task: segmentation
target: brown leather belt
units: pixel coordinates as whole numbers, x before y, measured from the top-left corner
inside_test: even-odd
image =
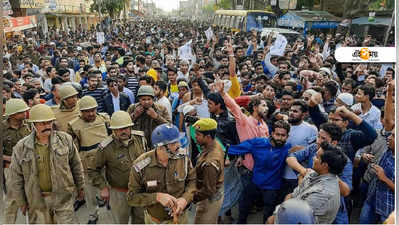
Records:
[[[119,192],[127,193],[128,189],[127,188],[113,187],[111,188]]]
[[[47,197],[51,196],[52,192],[41,192],[41,196],[43,197]]]

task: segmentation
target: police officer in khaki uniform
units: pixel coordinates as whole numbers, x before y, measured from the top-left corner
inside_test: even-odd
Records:
[[[130,173],[129,183],[128,200],[129,205],[136,206],[145,207],[145,224],[169,224],[173,223],[188,224],[187,211],[188,206],[192,201],[195,189],[195,172],[186,149],[180,149],[180,140],[184,137],[184,133],[180,134],[178,128],[171,124],[162,124],[155,129],[152,134],[152,143],[155,149],[144,154],[136,160]]]
[[[132,120],[134,124],[133,129],[143,131],[147,140],[148,147],[150,147],[151,141],[151,135],[153,130],[159,125],[166,123],[171,122],[171,119],[166,108],[165,107],[154,102],[154,98],[155,96],[153,88],[150,86],[144,85],[139,88],[137,95],[139,102],[129,107],[127,112],[131,115]]]
[[[62,131],[67,132],[68,128],[68,123],[73,120],[77,118],[79,115],[79,108],[77,104],[78,100],[78,93],[74,87],[73,86],[64,84],[59,89],[59,94],[61,102],[60,105],[58,105],[51,108],[53,109],[56,119],[56,126],[59,131]]]
[[[21,140],[14,147],[10,165],[9,194],[17,203],[24,215],[28,210],[29,219],[29,223],[76,223],[74,213],[73,205],[75,200],[74,195],[81,201],[84,197],[84,193],[83,189],[84,183],[83,167],[77,150],[70,135],[64,132],[53,130],[54,113],[49,106],[43,104],[39,104],[32,107],[28,122],[31,122],[34,129],[32,133]]]
[[[77,147],[80,155],[85,173],[85,183],[86,203],[90,212],[94,212],[90,216],[89,221],[93,222],[97,221],[98,217],[97,213],[94,211],[97,203],[95,196],[98,191],[98,188],[93,187],[88,180],[87,167],[95,158],[96,154],[96,150],[100,142],[108,137],[108,130],[110,119],[108,115],[103,113],[97,113],[97,109],[98,105],[96,101],[93,97],[88,95],[79,100],[78,104],[80,112],[81,112],[79,117],[73,120],[68,123],[68,133],[72,136]]]
[[[11,160],[12,150],[19,140],[26,136],[30,134],[30,130],[28,125],[26,122],[26,113],[29,109],[26,103],[21,99],[11,99],[6,102],[5,110],[5,114],[6,118],[2,122],[3,149],[3,155],[4,179],[7,181],[9,178],[9,168]],[[5,219],[4,223],[8,224],[12,224],[16,222],[17,215],[18,209],[16,202],[6,196],[5,203],[5,210],[4,208]],[[5,190],[9,189],[6,185]]]
[[[197,192],[195,193],[194,200],[197,203],[195,219],[195,224],[216,224],[218,219],[218,215],[223,202],[224,168],[224,153],[221,147],[215,139],[217,124],[215,120],[208,118],[199,120],[193,125],[197,131],[195,135],[198,143],[200,144],[202,151],[198,157],[197,163],[195,168],[197,179]]]
[[[96,155],[96,159],[94,164],[89,166],[88,170],[88,174],[92,184],[100,189],[100,197],[104,200],[109,202],[113,216],[117,220],[113,223],[124,224],[129,223],[129,217],[132,216],[132,223],[139,224],[144,222],[143,208],[133,208],[128,205],[126,196],[129,178],[129,173],[134,161],[143,153],[147,151],[146,144],[146,140],[142,131],[138,131],[132,130],[133,123],[128,113],[123,111],[117,111],[111,116],[110,128],[113,134],[100,143]],[[101,172],[105,166],[105,179]]]

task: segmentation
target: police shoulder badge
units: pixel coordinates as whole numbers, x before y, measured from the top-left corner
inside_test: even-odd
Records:
[[[146,158],[140,161],[133,165],[134,169],[135,167],[136,172],[139,172],[144,168],[151,163],[151,158],[149,157]]]

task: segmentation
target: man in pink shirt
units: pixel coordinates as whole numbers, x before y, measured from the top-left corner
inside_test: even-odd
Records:
[[[251,116],[248,116],[243,113],[238,105],[224,90],[224,83],[221,81],[217,81],[215,84],[215,88],[222,96],[226,106],[234,117],[236,121],[236,126],[238,135],[241,142],[254,138],[259,137],[269,137],[268,127],[263,119],[267,114],[268,108],[265,100],[258,97],[252,98],[249,104],[248,110],[251,114]],[[249,185],[255,185],[252,181],[252,172],[254,164],[253,158],[251,154],[247,154],[244,156],[244,160],[240,159],[237,160],[238,167],[241,163],[246,168],[242,168],[242,174],[241,178],[244,188],[242,189],[246,190]],[[241,205],[242,199],[246,198],[245,194],[246,192],[244,191],[240,198],[239,223],[246,223],[247,214],[248,210],[241,210]]]

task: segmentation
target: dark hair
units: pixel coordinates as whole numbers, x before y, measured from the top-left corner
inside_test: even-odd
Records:
[[[279,120],[275,122],[274,122],[272,126],[272,132],[275,132],[276,128],[281,128],[286,130],[287,132],[287,137],[290,131],[290,127],[289,123],[283,120]]]
[[[62,68],[61,68],[57,70],[57,74],[60,76],[62,76],[66,73],[69,73],[70,71],[66,69]]]
[[[337,175],[341,174],[347,162],[347,157],[339,147],[333,146],[326,142],[322,142],[320,146],[323,150],[323,154],[321,156],[321,163],[327,163],[329,168],[329,173],[331,173]]]
[[[60,84],[64,83],[64,79],[63,81],[60,77],[55,77],[51,79],[51,83],[54,87],[55,84]]]
[[[264,80],[266,84],[267,80],[268,82],[268,77],[267,79],[266,75],[259,75],[261,76],[257,76],[255,80],[255,82],[259,81],[260,80]]]
[[[359,85],[358,90],[362,90],[364,94],[364,95],[368,95],[370,101],[374,98],[375,94],[375,88],[372,86],[368,84],[365,84],[360,86]]]
[[[302,112],[303,113],[304,113],[308,112],[309,108],[307,104],[302,100],[295,100],[291,106],[291,107],[294,106],[300,106],[300,108]]]
[[[327,89],[327,90],[331,95],[332,97],[336,96],[338,89],[337,84],[333,81],[329,80],[331,81],[329,81],[324,84],[326,89]]]
[[[289,95],[293,97],[294,98],[295,98],[294,93],[288,90],[283,90],[280,95],[281,97],[281,98],[285,95]]]
[[[170,67],[168,67],[167,70],[167,72],[173,71],[171,72],[177,73],[177,72],[176,68]]]
[[[117,82],[116,78],[112,77],[108,77],[106,80],[107,86],[111,84],[109,83],[117,83]]]
[[[167,85],[166,82],[165,82],[161,80],[158,81],[154,84],[159,87],[159,89],[163,91],[164,93],[167,89]]]
[[[287,75],[288,74],[291,78],[291,73],[288,71],[280,71],[279,75],[278,73],[278,77],[280,80],[285,76],[283,75]]]
[[[97,75],[95,74],[98,74],[93,72],[95,71],[93,71],[89,73],[87,77],[87,80],[91,79],[89,78],[93,78],[97,79]]]
[[[34,96],[35,98],[35,95],[39,93],[39,91],[37,89],[33,88],[28,90],[23,94],[23,100],[27,103],[29,103],[29,100],[33,100]]]
[[[141,64],[145,64],[145,57],[141,55],[138,55],[136,58],[136,62],[139,62]]]
[[[50,66],[46,68],[46,72],[48,73],[52,72],[50,71],[55,67]]]
[[[147,84],[151,85],[151,87],[154,83],[154,79],[150,76],[147,75],[143,76],[139,78],[139,82],[143,80],[145,80]]]
[[[207,98],[212,101],[216,104],[220,104],[221,109],[223,110],[227,110],[225,103],[222,97],[219,93],[212,93],[208,94]]]
[[[356,85],[356,81],[352,79],[348,78],[347,78],[343,81],[343,85],[351,85],[351,86],[353,89]]]
[[[321,125],[319,130],[323,130],[329,134],[333,142],[334,141],[340,141],[342,136],[342,130],[339,126],[328,122]]]
[[[254,99],[253,97],[249,103],[248,107],[248,111],[251,115],[254,111],[254,107],[256,107],[260,105],[263,99],[262,99],[258,97],[254,97]]]

